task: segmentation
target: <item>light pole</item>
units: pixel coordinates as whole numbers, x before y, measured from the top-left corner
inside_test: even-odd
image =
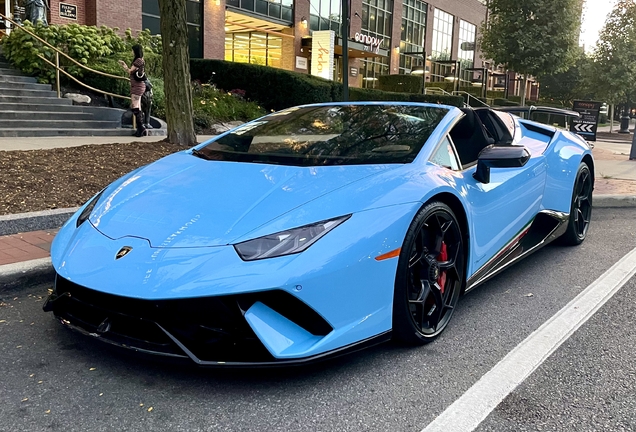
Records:
[[[423,59],[422,70],[422,94],[426,94],[425,78],[426,76],[426,59],[427,61],[425,48],[423,45],[423,50],[421,51],[408,51],[400,54],[411,55],[422,55]]]
[[[341,0],[342,16],[343,14],[342,21],[341,30],[342,48],[343,52],[342,56],[343,62],[342,70],[343,82],[343,101],[346,102],[349,100],[349,91],[348,74],[349,70],[348,59],[348,40],[350,23],[349,20],[349,0]]]

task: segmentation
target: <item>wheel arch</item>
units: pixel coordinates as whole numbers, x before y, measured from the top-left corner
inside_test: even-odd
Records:
[[[430,202],[435,201],[439,201],[449,206],[455,215],[461,227],[464,247],[464,255],[466,258],[464,261],[464,280],[462,288],[462,293],[465,288],[467,277],[468,264],[470,260],[470,233],[468,219],[466,211],[460,199],[455,195],[449,192],[441,192],[431,197],[422,207],[423,207]]]
[[[593,159],[591,155],[589,154],[585,154],[582,159],[582,162],[586,164],[589,168],[592,176],[592,184],[594,187],[595,179],[595,172]]]

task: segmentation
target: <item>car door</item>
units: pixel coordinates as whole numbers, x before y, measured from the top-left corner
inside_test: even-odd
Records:
[[[500,254],[510,242],[523,235],[528,226],[540,209],[546,178],[545,157],[537,151],[534,155],[530,149],[531,157],[524,166],[516,168],[492,168],[490,172],[490,180],[487,184],[479,182],[473,176],[476,170],[476,164],[463,170],[461,175],[465,188],[465,195],[471,215],[471,263],[468,270],[468,275],[472,275],[490,260]],[[513,144],[523,146],[526,140],[517,129],[517,122],[508,113],[500,113],[502,122],[498,123],[507,128],[514,140]]]

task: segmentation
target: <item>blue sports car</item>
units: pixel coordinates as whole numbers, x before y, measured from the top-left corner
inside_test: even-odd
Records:
[[[316,104],[291,108],[254,120],[187,151],[176,153],[129,173],[97,194],[64,225],[53,242],[51,253],[56,275],[55,290],[44,305],[67,327],[117,346],[210,366],[283,365],[304,363],[362,348],[391,338],[415,345],[432,341],[447,327],[461,296],[508,266],[556,239],[574,246],[585,240],[591,216],[595,165],[586,141],[572,133],[489,109],[465,109],[433,104],[376,102]]]

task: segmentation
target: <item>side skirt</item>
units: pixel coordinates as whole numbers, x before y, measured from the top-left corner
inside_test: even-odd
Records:
[[[556,239],[565,233],[569,219],[569,214],[550,210],[543,210],[537,214],[533,220],[527,225],[507,244],[491,259],[486,263],[469,278],[467,282],[465,292],[468,292],[486,281],[516,262],[527,256]]]

